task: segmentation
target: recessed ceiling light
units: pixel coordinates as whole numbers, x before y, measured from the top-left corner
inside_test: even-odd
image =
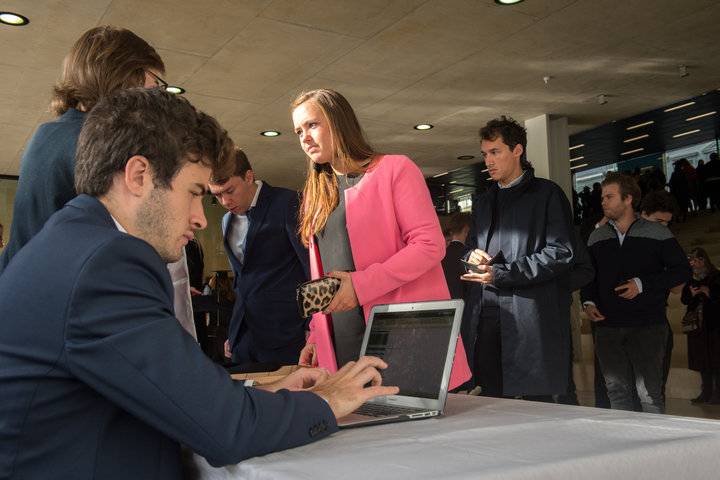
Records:
[[[23,26],[29,24],[29,19],[21,15],[15,13],[9,12],[0,12],[0,23],[12,26]]]
[[[588,166],[588,164],[580,164],[582,165],[578,165],[570,167],[570,171],[571,170],[584,167]]]
[[[268,131],[264,131],[260,132],[261,135],[267,137],[275,137],[280,135],[281,134],[279,131],[275,131],[269,130]]]
[[[569,146],[569,150],[574,150],[572,149],[580,148],[585,146],[585,144],[579,144],[574,146],[570,147]]]
[[[654,121],[649,121],[647,122],[646,122],[632,126],[626,128],[626,130],[630,130],[653,124],[654,124]]]
[[[644,148],[637,148],[639,149],[629,150],[631,151],[622,152],[621,155],[628,155],[634,153],[636,153],[644,150]]]
[[[710,112],[692,117],[691,118],[687,118],[686,121],[690,121],[694,120],[708,116],[718,113],[715,111],[711,111],[713,112]]]
[[[175,86],[172,86],[168,85],[165,89],[166,89],[166,91],[177,95],[185,93],[185,91],[183,88]]]
[[[502,5],[511,5],[515,4],[520,3],[525,0],[495,0],[495,3]]]
[[[458,160],[470,160],[476,158],[472,155],[462,155],[457,157]]]
[[[449,171],[445,171],[447,172],[443,172],[435,175],[434,174],[432,178],[436,178],[447,174],[449,173]]]
[[[571,162],[583,159],[586,157],[582,156],[578,156],[580,157],[571,158],[569,161]]]
[[[414,129],[422,131],[432,129],[434,126],[430,124],[418,124],[413,127]]]
[[[669,108],[664,110],[664,112],[668,112],[683,108],[689,106],[693,105],[695,104],[694,100],[693,102],[689,102],[684,104]]]
[[[634,141],[649,137],[649,134],[645,134],[639,136],[624,140],[624,143],[628,143]]]
[[[682,133],[674,135],[673,134],[673,138],[678,138],[683,136],[688,135],[695,133],[700,132],[700,129],[694,129],[696,130],[689,131]]]

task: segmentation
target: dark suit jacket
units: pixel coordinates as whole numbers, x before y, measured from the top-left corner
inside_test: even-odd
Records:
[[[465,269],[460,260],[467,250],[468,250],[463,243],[457,240],[452,240],[446,249],[446,254],[442,261],[442,265],[451,298],[456,299],[462,299],[469,288],[470,283],[459,278],[466,273]]]
[[[67,202],[76,196],[74,184],[75,158],[79,134],[87,114],[77,109],[70,109],[58,119],[41,125],[30,140],[21,160],[21,167],[16,194],[14,198],[12,222],[9,241],[0,255],[0,275],[11,259],[42,227],[49,218]]]
[[[297,235],[298,194],[294,191],[273,187],[264,182],[260,191],[256,205],[248,214],[250,223],[245,243],[244,264],[239,262],[227,243],[227,232],[233,215],[230,211],[223,218],[224,243],[233,272],[236,298],[228,335],[231,346],[235,345],[241,325],[244,321],[258,347],[275,351],[289,345],[300,346],[304,345],[306,319],[300,317],[295,298],[295,292],[297,285],[309,279],[309,254]]]
[[[224,369],[212,363],[173,316],[173,289],[166,265],[149,243],[118,231],[109,213],[99,201],[81,194],[53,216],[44,227],[16,256],[0,279],[0,478],[153,479],[180,478],[179,443],[184,444],[216,465],[235,463],[249,457],[304,444],[337,430],[336,423],[326,401],[311,393],[282,391],[276,395],[232,381]]]

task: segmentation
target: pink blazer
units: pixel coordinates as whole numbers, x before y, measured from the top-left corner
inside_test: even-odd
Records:
[[[445,250],[445,241],[424,177],[417,166],[407,156],[385,155],[371,165],[359,183],[345,191],[347,226],[355,268],[351,275],[359,303],[363,308],[366,320],[372,305],[381,304],[450,299],[441,263]],[[311,333],[307,343],[315,343],[319,365],[333,372],[338,370],[331,338],[330,323],[324,315],[319,313],[314,315],[310,325]],[[462,340],[458,338],[458,343],[449,388],[456,388],[471,377]],[[312,278],[318,278],[324,274],[315,241],[310,239],[310,261]]]

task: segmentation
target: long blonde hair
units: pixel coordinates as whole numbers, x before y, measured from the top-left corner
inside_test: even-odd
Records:
[[[291,104],[291,113],[303,104],[309,102],[319,108],[328,123],[333,145],[333,155],[338,161],[339,165],[344,172],[357,175],[366,172],[370,160],[383,154],[374,150],[366,140],[355,113],[347,100],[339,92],[329,89],[319,89],[301,93]],[[307,246],[311,237],[323,229],[329,216],[339,203],[337,179],[330,163],[316,165],[308,156],[308,172],[303,190],[302,207],[300,214],[299,231],[303,244]]]

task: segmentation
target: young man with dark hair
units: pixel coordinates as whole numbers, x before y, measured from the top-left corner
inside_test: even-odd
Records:
[[[468,260],[478,265],[477,272],[466,273],[462,278],[475,283],[467,299],[463,324],[463,339],[466,345],[470,364],[474,369],[474,382],[482,387],[483,395],[549,400],[553,394],[566,394],[569,374],[568,370],[571,296],[569,278],[574,259],[575,233],[569,201],[560,187],[551,181],[534,177],[534,169],[525,158],[526,130],[512,119],[502,117],[490,122],[480,130],[482,150],[490,177],[497,182],[477,199],[473,222],[468,238],[468,247],[475,247]]]
[[[465,212],[457,212],[451,216],[449,230],[450,240],[446,248],[446,254],[442,261],[442,265],[451,298],[463,298],[470,284],[462,280],[461,276],[465,273],[465,269],[461,263],[461,259],[467,250],[465,245],[472,220],[472,214]]]
[[[232,380],[223,368],[212,363],[174,317],[172,284],[165,263],[178,260],[194,231],[207,226],[201,201],[212,170],[223,171],[232,155],[232,142],[213,118],[196,111],[186,100],[159,89],[130,89],[109,94],[88,114],[78,145],[76,188],[80,194],[50,218],[41,231],[18,253],[0,279],[0,422],[0,478],[69,478],[76,479],[181,478],[180,443],[206,457],[213,466],[235,463],[249,457],[304,444],[326,436],[337,429],[335,418],[347,414],[369,397],[398,393],[396,388],[379,386],[380,377],[375,368],[386,366],[380,359],[366,357],[331,376],[320,370],[299,370],[278,383],[250,389]]]
[[[638,208],[642,217],[647,220],[657,222],[667,227],[669,226],[673,218],[678,213],[678,207],[677,202],[672,195],[665,191],[654,191],[643,197]]]
[[[608,222],[591,233],[588,246],[596,273],[595,279],[580,291],[587,316],[595,323],[595,348],[608,391],[611,409],[633,410],[632,393],[634,384],[644,412],[664,413],[664,397],[662,392],[663,362],[668,334],[665,301],[667,291],[689,280],[691,270],[682,249],[670,231],[660,223],[635,216],[634,209],[639,203],[640,189],[632,178],[622,173],[610,172],[602,183],[603,196],[602,207]]]

